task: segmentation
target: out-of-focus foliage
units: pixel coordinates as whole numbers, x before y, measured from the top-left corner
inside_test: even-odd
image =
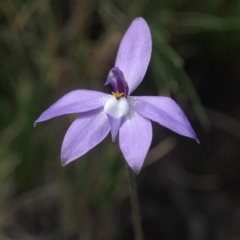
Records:
[[[149,24],[153,39],[153,52],[149,70],[138,91],[146,95],[156,94],[174,97],[184,109],[193,108],[202,127],[207,128],[210,123],[196,90],[202,83],[197,81],[193,82],[185,71],[185,60],[197,55],[206,55],[214,62],[239,57],[240,1],[221,1],[215,0],[195,1],[185,0],[177,1],[155,0],[72,0],[1,0],[0,5],[0,211],[0,239],[114,239],[127,239],[125,233],[127,224],[119,226],[121,213],[118,208],[127,195],[127,186],[124,162],[117,143],[112,143],[109,137],[102,143],[79,160],[62,169],[60,161],[61,142],[68,127],[76,116],[65,116],[40,124],[33,129],[33,122],[40,114],[60,97],[69,91],[80,88],[109,92],[103,85],[109,69],[113,66],[117,49],[122,36],[133,19],[138,16],[143,16]],[[161,139],[155,137],[153,144],[156,145]],[[156,136],[162,131],[154,127]],[[173,149],[165,144],[164,149]],[[208,238],[212,239],[231,239],[229,238]],[[125,221],[130,221],[129,215]],[[162,239],[177,239],[168,237]]]

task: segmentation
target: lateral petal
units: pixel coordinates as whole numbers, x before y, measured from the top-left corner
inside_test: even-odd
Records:
[[[45,121],[58,116],[66,114],[85,112],[103,107],[108,98],[112,96],[111,95],[96,91],[86,90],[75,90],[68,93],[61,98],[41,114],[39,118],[35,121],[34,126],[39,122]]]
[[[193,129],[190,123],[182,110],[176,102],[172,99],[168,97],[155,96],[143,96],[139,97],[130,97],[133,107],[138,113],[145,117],[150,119],[171,130],[179,134],[187,137],[192,138],[199,142]]]
[[[152,42],[150,30],[146,22],[143,18],[139,17],[134,20],[133,21],[124,36],[120,44],[116,59],[115,66],[119,68],[123,72],[125,79],[128,84],[129,88],[129,95],[133,92],[141,82],[146,72],[150,60],[152,49]]]
[[[61,160],[63,166],[82,156],[99,143],[106,137],[110,130],[110,127],[107,116],[102,109],[99,109],[83,113],[72,123],[67,132],[65,136],[62,144],[61,155]]]
[[[130,168],[137,174],[139,173],[141,169],[150,146],[152,138],[152,128],[150,120],[147,119],[140,115],[136,112],[134,112],[131,117],[126,120],[122,125],[119,131],[119,138],[120,148]]]

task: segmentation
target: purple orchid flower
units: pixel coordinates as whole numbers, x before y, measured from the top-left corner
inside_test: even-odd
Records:
[[[175,101],[168,97],[154,96],[129,96],[141,82],[146,72],[150,60],[152,48],[152,43],[150,30],[146,22],[143,18],[139,17],[134,20],[123,37],[116,57],[115,67],[111,69],[104,85],[111,84],[113,88],[112,95],[100,92],[88,90],[75,90],[70,92],[61,98],[44,112],[41,115],[35,122],[35,124],[61,115],[75,113],[81,113],[79,117],[71,124],[64,138],[61,151],[61,155],[62,165],[65,165],[82,156],[102,141],[108,134],[111,130],[112,140],[114,141],[119,131],[119,138],[120,148],[129,166],[135,173],[139,173],[143,164],[151,143],[152,137],[152,131],[151,120],[181,135],[194,139],[198,141],[195,133],[185,115]]]

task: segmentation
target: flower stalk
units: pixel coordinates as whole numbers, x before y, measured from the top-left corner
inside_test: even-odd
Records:
[[[135,240],[143,240],[143,234],[141,221],[141,217],[138,198],[137,192],[136,177],[136,175],[135,174],[130,167],[126,165],[128,173],[129,191],[131,199],[132,215],[134,230]]]

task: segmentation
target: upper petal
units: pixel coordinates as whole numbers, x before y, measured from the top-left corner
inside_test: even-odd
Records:
[[[106,101],[111,95],[96,91],[86,90],[75,90],[68,93],[61,98],[41,114],[39,118],[36,120],[34,124],[36,125],[36,123],[48,120],[49,119],[65,114],[76,113],[84,112],[96,109],[104,106],[104,105]]]
[[[144,96],[140,97],[129,97],[134,109],[140,114],[145,117],[157,122],[167,128],[181,135],[188,137],[193,138],[198,142],[196,135],[190,123],[184,113],[179,106],[175,101],[168,97],[152,96]]]
[[[136,112],[133,112],[131,117],[126,120],[121,127],[119,131],[119,141],[121,150],[129,166],[135,173],[139,173],[141,169],[150,146],[152,138],[152,128],[150,120],[143,117]]]
[[[62,164],[65,165],[78,158],[83,155],[99,143],[106,137],[110,130],[110,127],[107,116],[102,109],[98,109],[88,112],[82,113],[72,124],[69,128],[64,138],[62,146],[61,155]]]
[[[128,29],[123,38],[120,44],[116,59],[115,66],[119,68],[123,73],[127,83],[129,87],[129,94],[135,90],[142,80],[145,74],[150,60],[152,48],[152,42],[150,30],[146,22],[143,18],[139,17],[134,20]]]

